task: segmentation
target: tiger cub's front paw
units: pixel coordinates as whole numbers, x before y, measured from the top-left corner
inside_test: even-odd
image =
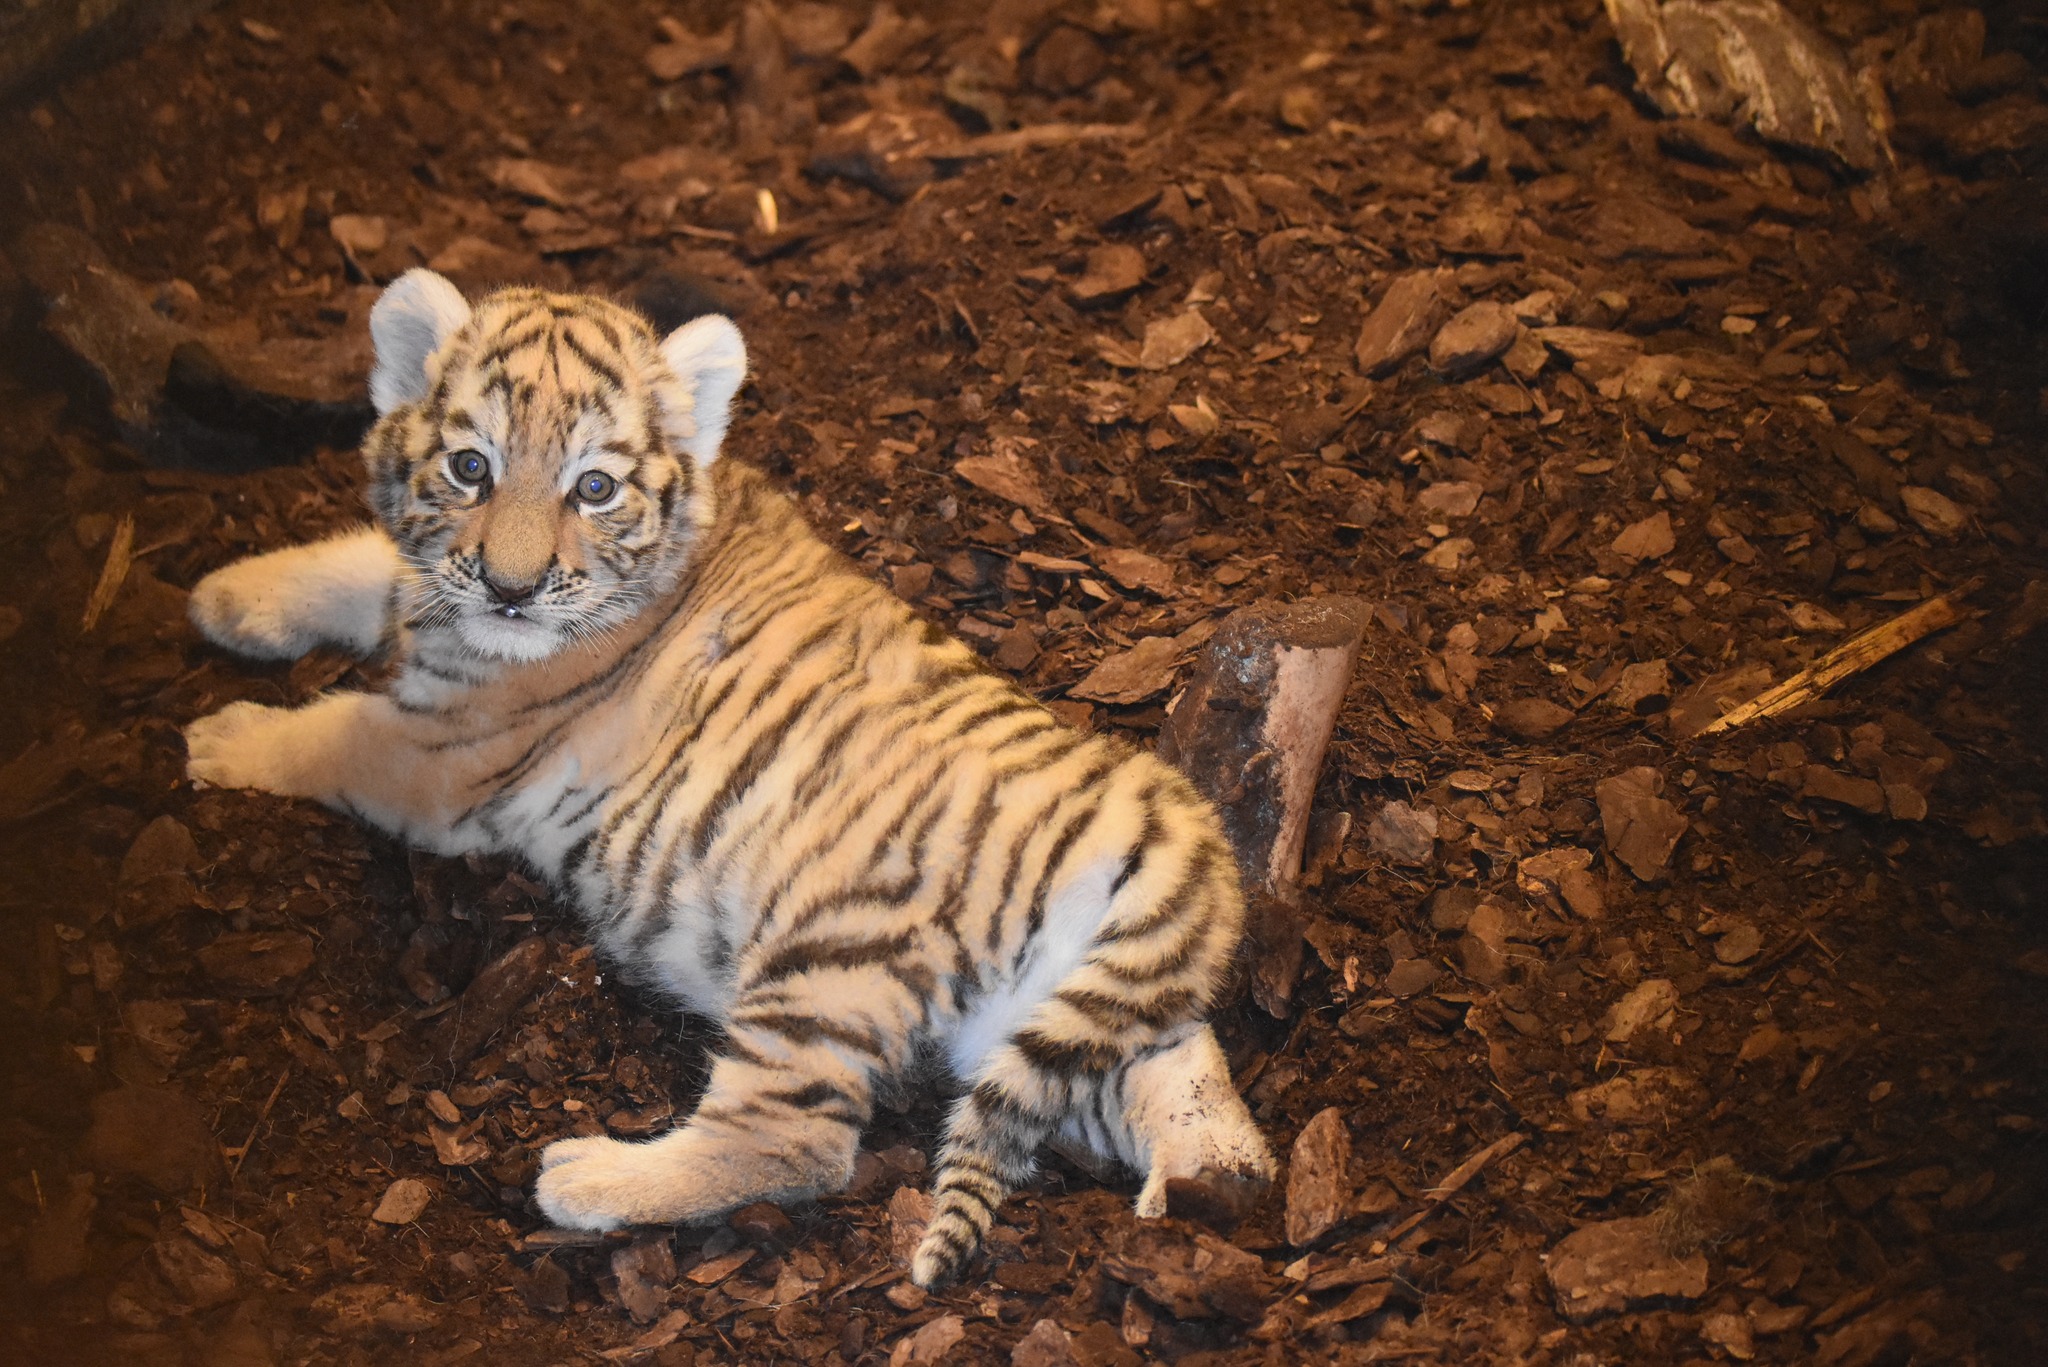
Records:
[[[300,658],[319,643],[317,635],[293,619],[275,555],[250,557],[206,575],[195,587],[188,601],[188,616],[196,628],[212,643],[248,658],[281,660]]]
[[[183,731],[188,751],[187,776],[196,783],[220,787],[253,789],[282,793],[288,792],[277,752],[289,711],[241,700],[190,724]]]

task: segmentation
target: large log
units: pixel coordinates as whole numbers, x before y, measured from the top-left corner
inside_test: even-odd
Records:
[[[1160,736],[1159,754],[1180,767],[1218,808],[1255,912],[1249,920],[1253,999],[1275,1017],[1286,1015],[1301,962],[1301,920],[1294,906],[1316,780],[1371,617],[1368,605],[1354,597],[1332,596],[1291,603],[1259,603],[1232,614],[1216,632]]]

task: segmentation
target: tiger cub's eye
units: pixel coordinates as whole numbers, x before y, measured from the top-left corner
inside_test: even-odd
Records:
[[[617,483],[613,476],[601,471],[592,471],[581,476],[576,487],[577,496],[585,503],[596,505],[609,501],[617,489]]]
[[[482,483],[489,473],[489,462],[478,452],[471,450],[452,452],[448,458],[447,466],[450,477],[456,484],[468,488],[472,488]]]

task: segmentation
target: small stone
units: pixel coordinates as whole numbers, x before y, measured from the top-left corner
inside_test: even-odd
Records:
[[[1286,1236],[1295,1247],[1308,1247],[1342,1220],[1351,1191],[1350,1171],[1352,1140],[1339,1108],[1330,1106],[1313,1117],[1298,1136],[1290,1156],[1285,1216]]]
[[[1142,253],[1129,245],[1114,243],[1093,248],[1089,253],[1084,274],[1068,288],[1075,301],[1085,305],[1110,302],[1136,289],[1144,282],[1147,264]]]
[[[374,256],[385,248],[389,240],[388,224],[380,215],[337,214],[329,220],[329,234],[344,251],[357,260]]]
[[[1506,703],[1497,710],[1493,719],[1495,728],[1514,739],[1533,742],[1548,738],[1569,724],[1576,716],[1571,710],[1548,700],[1536,698],[1521,698]]]
[[[1166,636],[1141,638],[1132,648],[1106,657],[1081,680],[1069,689],[1069,697],[1117,705],[1132,705],[1156,696],[1171,686],[1181,650],[1175,638]]]
[[[1175,583],[1174,569],[1166,561],[1142,551],[1127,548],[1103,547],[1092,553],[1096,564],[1119,588],[1148,592],[1163,598],[1171,593]]]
[[[1429,347],[1429,362],[1438,372],[1455,373],[1475,369],[1504,354],[1515,341],[1521,330],[1520,322],[1511,308],[1495,302],[1484,301],[1468,306],[1455,315],[1439,329]]]
[[[1595,789],[1608,849],[1642,881],[1650,882],[1660,878],[1680,836],[1689,828],[1689,820],[1672,804],[1657,795],[1663,781],[1655,770],[1643,766],[1602,781]]]
[[[1424,269],[1395,277],[1365,321],[1353,352],[1360,372],[1373,377],[1383,376],[1426,345],[1435,330],[1442,307],[1436,272]]]
[[[1801,796],[1848,806],[1873,815],[1884,813],[1888,804],[1885,790],[1878,782],[1852,775],[1819,764],[1807,764],[1801,772]]]
[[[1751,1361],[1755,1356],[1754,1332],[1749,1317],[1741,1314],[1725,1312],[1705,1315],[1701,1320],[1700,1338],[1711,1347],[1717,1348],[1739,1361]]]
[[[234,1265],[180,1232],[159,1240],[153,1250],[158,1267],[168,1284],[183,1302],[195,1309],[204,1310],[223,1304],[233,1297],[238,1285],[238,1278]]]
[[[1909,517],[1924,530],[1933,535],[1951,539],[1967,526],[1967,513],[1948,497],[1931,488],[1909,485],[1901,488],[1900,496]]]
[[[639,1240],[627,1247],[614,1251],[610,1261],[621,1302],[636,1323],[652,1324],[666,1309],[669,1290],[676,1280],[676,1267],[669,1235],[660,1235]]]
[[[1309,132],[1321,126],[1326,118],[1324,103],[1320,94],[1314,87],[1296,84],[1282,91],[1278,104],[1278,116],[1283,125],[1301,132]]]
[[[1011,1367],[1081,1367],[1072,1335],[1053,1319],[1040,1319],[1033,1326],[1030,1332],[1016,1344],[1011,1353]]]
[[[118,879],[123,887],[137,886],[154,878],[187,874],[200,867],[203,861],[195,840],[187,827],[173,816],[165,815],[152,820],[134,839],[122,861]]]
[[[1382,985],[1388,994],[1398,997],[1411,997],[1427,989],[1442,976],[1442,968],[1430,960],[1419,958],[1402,958],[1395,961]]]
[[[1681,1258],[1667,1249],[1654,1217],[1642,1216],[1585,1225],[1561,1241],[1547,1256],[1548,1270],[1560,1314],[1577,1323],[1648,1300],[1668,1298],[1691,1300],[1706,1294],[1709,1267],[1704,1255],[1696,1252]]]
[[[1511,927],[1508,912],[1498,904],[1488,901],[1476,908],[1466,925],[1460,940],[1461,962],[1466,976],[1485,986],[1496,986],[1506,978],[1509,965],[1508,940]]]
[[[394,1181],[387,1188],[371,1216],[376,1222],[389,1225],[405,1225],[417,1220],[425,1211],[431,1199],[431,1190],[424,1181],[414,1178],[402,1178]]]
[[[1448,518],[1460,518],[1472,515],[1484,494],[1484,486],[1474,481],[1440,481],[1426,486],[1416,497],[1414,507],[1419,513],[1436,515]]]
[[[1138,356],[1138,365],[1145,370],[1163,371],[1181,363],[1215,339],[1214,329],[1197,309],[1191,308],[1182,313],[1147,325]]]
[[[546,938],[530,935],[479,971],[460,997],[458,1006],[446,1014],[433,1037],[435,1053],[448,1060],[466,1062],[527,1003],[545,980],[548,951]]]
[[[1627,527],[1616,537],[1611,547],[1617,554],[1636,562],[1661,558],[1675,548],[1675,535],[1669,512],[1660,511],[1652,516]]]
[[[272,990],[306,972],[315,960],[315,944],[308,935],[288,931],[226,932],[198,951],[198,960],[207,973],[222,984],[249,990]]]
[[[1645,1028],[1667,1029],[1674,1017],[1679,995],[1674,984],[1669,979],[1655,978],[1641,982],[1612,1007],[1603,1019],[1603,1037],[1611,1043],[1626,1043]]]
[[[1673,684],[1668,660],[1657,660],[1633,663],[1625,667],[1615,687],[1608,695],[1609,701],[1616,707],[1640,716],[1662,711],[1670,704]]]
[[[1716,960],[1725,965],[1738,965],[1755,957],[1762,947],[1762,933],[1752,921],[1724,917],[1715,946]]]
[[[1439,822],[1434,808],[1417,809],[1402,800],[1387,802],[1369,824],[1366,832],[1369,850],[1401,864],[1418,865],[1427,863],[1433,854]]]

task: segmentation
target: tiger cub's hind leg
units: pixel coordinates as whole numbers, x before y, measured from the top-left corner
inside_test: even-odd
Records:
[[[1116,1082],[1124,1107],[1122,1132],[1114,1136],[1119,1157],[1146,1176],[1135,1206],[1140,1218],[1156,1218],[1167,1213],[1169,1182],[1177,1178],[1199,1181],[1233,1203],[1247,1202],[1271,1184],[1276,1170],[1274,1158],[1233,1084],[1225,1057],[1211,1029],[1204,1023],[1176,1043],[1133,1062]]]
[[[584,1229],[701,1222],[757,1201],[792,1202],[843,1190],[851,1180],[860,1132],[871,1114],[871,1073],[849,1061],[847,1050],[824,1021],[811,1033],[794,1021],[781,1029],[733,1027],[728,1052],[715,1061],[706,1095],[688,1122],[655,1141],[629,1142],[602,1137],[561,1139],[545,1149],[535,1195],[543,1211],[559,1226]]]
[[[367,527],[318,542],[245,558],[204,577],[191,594],[187,612],[195,626],[213,643],[241,655],[262,659],[294,659],[321,645],[332,646],[362,657],[376,651],[389,629],[392,597],[402,566],[397,547],[380,531]]]

